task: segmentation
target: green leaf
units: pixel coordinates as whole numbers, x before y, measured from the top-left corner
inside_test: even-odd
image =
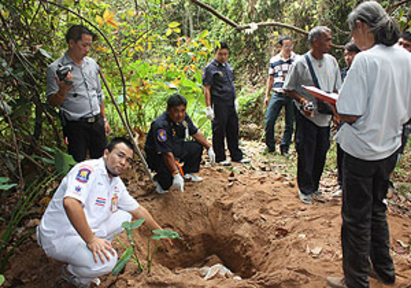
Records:
[[[125,229],[127,230],[131,230],[131,222],[127,221],[123,222],[121,226]]]
[[[6,191],[12,188],[13,187],[17,186],[18,185],[14,183],[12,184],[1,184],[0,186],[0,190]]]
[[[172,29],[168,29],[166,33],[167,38],[169,36],[170,36],[173,31]]]
[[[14,183],[10,184],[4,184],[9,181],[9,178],[7,177],[0,177],[0,190],[6,191],[12,188],[13,187],[17,186],[18,185]]]
[[[131,229],[133,229],[133,230],[141,226],[145,221],[145,219],[141,218],[143,219],[138,219],[134,222],[131,224]]]
[[[0,274],[0,286],[3,285],[4,281],[5,283],[5,279],[4,275]]]
[[[152,232],[156,235],[151,238],[155,240],[166,239],[179,239],[181,238],[179,234],[176,232],[172,230],[153,230]]]
[[[127,264],[131,257],[133,253],[133,249],[132,247],[128,247],[119,260],[114,268],[113,267],[112,273],[113,275],[117,275],[124,267]]]
[[[56,151],[55,158],[55,164],[56,170],[60,173],[64,175],[68,173],[68,172],[71,168],[73,166],[78,163],[73,159],[73,158],[71,155],[67,154],[56,148],[55,151]]]
[[[207,30],[205,30],[199,34],[198,38],[205,38],[209,33],[209,31]]]
[[[176,22],[172,22],[168,24],[168,27],[173,28],[175,28],[181,25],[180,23]]]
[[[40,48],[39,51],[43,56],[49,59],[53,59],[52,55],[47,51],[44,49]]]

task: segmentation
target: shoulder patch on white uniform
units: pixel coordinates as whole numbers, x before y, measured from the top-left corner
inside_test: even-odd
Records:
[[[82,183],[87,183],[89,180],[90,175],[92,171],[90,169],[86,168],[81,168],[83,169],[80,169],[76,177],[76,180]]]

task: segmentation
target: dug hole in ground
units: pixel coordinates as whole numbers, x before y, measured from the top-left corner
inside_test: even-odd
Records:
[[[237,173],[232,174],[230,168],[203,166],[199,175],[205,179],[200,183],[186,183],[185,194],[174,190],[164,196],[152,193],[154,189],[145,177],[132,170],[124,177],[132,195],[138,198],[139,203],[148,209],[164,228],[175,230],[182,236],[182,240],[175,240],[172,248],[167,251],[161,247],[155,256],[151,274],[139,273],[136,264],[130,261],[118,276],[110,275],[101,277],[102,283],[99,287],[159,287],[182,288],[218,287],[231,288],[310,287],[314,288],[325,287],[325,277],[342,275],[342,256],[340,240],[341,216],[341,201],[330,200],[331,193],[325,193],[326,203],[316,203],[312,206],[304,205],[298,200],[295,175],[284,175],[267,168],[261,169],[255,164],[257,156],[249,155],[254,161],[249,165],[234,166]],[[6,273],[6,278],[11,280],[13,287],[53,287],[59,278],[61,263],[48,259],[33,240],[22,247],[10,261],[11,267]],[[390,287],[409,287],[411,283],[411,256],[409,249],[411,223],[409,218],[388,212],[391,235],[392,254],[396,265],[397,283],[393,286],[386,286],[371,278],[371,288]],[[148,231],[144,226],[135,230],[135,237],[139,250],[139,259],[146,265]],[[230,270],[234,274],[213,271],[205,281],[206,271],[203,267],[223,267]],[[123,247],[117,239],[112,242],[120,256],[124,251]],[[127,243],[126,234],[119,235],[122,242]]]

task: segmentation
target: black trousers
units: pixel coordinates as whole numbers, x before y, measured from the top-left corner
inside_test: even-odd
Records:
[[[195,173],[199,171],[201,159],[203,148],[198,142],[194,141],[187,141],[189,142],[184,142],[184,146],[182,150],[184,154],[179,157],[181,155],[175,155],[177,156],[180,163],[184,163],[183,168],[184,174],[191,173]],[[147,161],[149,168],[153,170],[157,173],[154,178],[161,186],[164,190],[168,190],[172,184],[173,178],[165,162],[162,154],[156,153],[151,153],[147,152]]]
[[[214,108],[215,118],[212,122],[213,138],[212,137],[213,147],[214,151],[216,155],[216,162],[220,162],[226,160],[225,149],[225,145],[224,141],[227,137],[227,143],[231,158],[234,161],[240,161],[243,156],[242,152],[239,148],[239,129],[238,116],[234,106],[232,106],[221,104],[214,104]]]
[[[105,132],[104,124],[104,120],[100,117],[96,122],[92,123],[83,122],[79,121],[66,121],[66,125],[64,127],[64,133],[68,140],[68,151],[70,155],[72,155],[75,161],[80,162],[85,160],[88,151],[91,159],[96,159],[102,157],[105,149],[107,145],[107,140]]]
[[[314,193],[318,190],[321,176],[324,168],[327,152],[330,146],[330,127],[320,127],[316,125],[311,121],[306,118],[298,111],[296,111],[296,131],[295,138],[296,150],[298,155],[297,164],[297,180],[300,191],[307,195]]]
[[[356,288],[369,287],[368,277],[370,269],[370,259],[375,270],[384,281],[388,283],[393,283],[395,279],[394,263],[390,255],[389,230],[386,217],[386,204],[382,202],[386,197],[390,174],[394,170],[397,157],[397,152],[385,159],[377,161],[367,161],[356,158],[345,152],[343,162],[343,194],[342,217],[343,222],[341,235],[343,252],[343,268],[347,286],[351,288]]]
[[[344,152],[338,143],[337,144],[337,182],[340,187],[341,188],[342,188],[343,182],[343,172],[342,165],[344,156]]]

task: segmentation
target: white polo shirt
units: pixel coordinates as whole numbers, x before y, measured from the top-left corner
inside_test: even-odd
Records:
[[[336,105],[339,114],[355,116],[360,116],[358,120],[351,125],[347,123],[342,126],[336,136],[337,141],[344,151],[357,158],[368,161],[382,160],[392,155],[401,146],[402,125],[411,118],[411,53],[402,48],[395,45],[390,47],[383,45],[375,45],[371,49],[361,52],[355,58],[341,89],[339,98]]]
[[[39,228],[41,243],[44,248],[64,237],[78,234],[69,220],[63,205],[63,199],[67,197],[75,198],[81,202],[85,213],[88,224],[95,235],[100,238],[107,236],[107,232],[105,224],[110,217],[120,209],[126,211],[133,211],[139,207],[138,202],[130,196],[125,186],[120,177],[109,178],[103,158],[95,160],[91,160],[80,163],[73,167],[63,180],[50,203],[41,221]]]

